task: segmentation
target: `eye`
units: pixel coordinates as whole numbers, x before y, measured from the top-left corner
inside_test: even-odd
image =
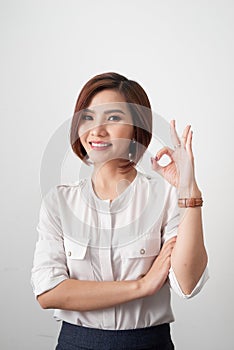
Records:
[[[114,116],[111,116],[107,119],[112,120],[121,120],[121,117],[113,115]]]
[[[93,117],[89,115],[82,115],[81,118],[81,120],[93,120]]]

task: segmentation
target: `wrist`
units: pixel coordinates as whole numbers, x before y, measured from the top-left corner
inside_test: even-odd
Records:
[[[202,197],[202,193],[198,187],[197,183],[195,182],[190,185],[191,186],[185,187],[179,187],[178,190],[178,194],[179,198],[200,198]]]
[[[162,287],[162,282],[161,285],[159,281],[157,284],[157,280],[156,277],[152,280],[146,275],[141,278],[142,279],[137,280],[139,288],[139,293],[140,297],[144,297],[153,295],[154,294]]]
[[[149,295],[150,295],[150,289],[146,279],[145,280],[145,276],[141,278],[140,279],[135,281],[137,285],[138,295],[139,293],[139,298],[145,297]]]
[[[198,187],[196,182],[195,182],[192,187],[191,196],[193,198],[200,198],[202,197],[202,193]]]
[[[199,188],[198,187],[196,182],[193,182],[192,186],[190,187],[192,188],[191,190],[186,192],[184,191],[181,192],[185,194],[187,195],[181,195],[181,193],[179,195],[178,204],[180,208],[197,207],[201,207],[203,204],[202,194]]]
[[[196,198],[190,197],[192,198],[179,198],[178,200],[178,204],[180,208],[184,208],[193,207],[191,208],[197,207],[201,207],[203,204],[203,200],[200,196],[200,198]]]
[[[136,279],[135,284],[137,292],[139,298],[147,296],[146,295],[145,288],[145,284],[143,278],[141,278],[137,280]]]

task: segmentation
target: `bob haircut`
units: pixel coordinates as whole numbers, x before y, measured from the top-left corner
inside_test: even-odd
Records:
[[[70,141],[72,149],[77,156],[89,166],[88,158],[89,158],[79,139],[78,132],[79,122],[82,114],[82,110],[88,107],[93,97],[101,91],[111,89],[121,93],[128,105],[133,120],[134,136],[136,143],[130,143],[129,150],[132,156],[130,160],[123,160],[123,165],[119,166],[121,172],[127,172],[132,166],[136,165],[143,155],[151,140],[152,136],[152,115],[151,106],[147,95],[143,88],[136,82],[114,72],[110,72],[97,75],[90,79],[83,87],[79,95],[76,103],[70,131]]]

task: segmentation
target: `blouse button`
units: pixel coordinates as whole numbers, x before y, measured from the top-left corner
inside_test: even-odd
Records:
[[[72,252],[71,254],[71,251],[68,251],[68,256],[71,256]]]
[[[140,252],[140,254],[143,254],[141,255],[145,254],[145,249],[141,249]]]

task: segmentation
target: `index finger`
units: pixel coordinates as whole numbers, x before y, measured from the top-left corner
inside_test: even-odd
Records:
[[[173,146],[175,147],[181,144],[181,142],[176,130],[175,125],[175,120],[171,120],[170,122],[170,126],[171,138]]]
[[[177,234],[176,236],[174,236],[171,238],[167,240],[163,243],[162,247],[165,247],[176,242],[177,238]]]

